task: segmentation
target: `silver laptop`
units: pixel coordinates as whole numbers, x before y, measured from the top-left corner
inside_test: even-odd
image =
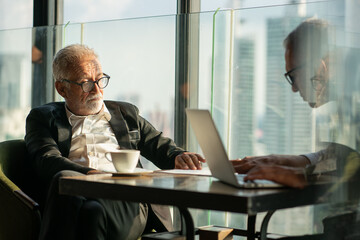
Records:
[[[212,175],[214,177],[221,181],[239,188],[274,188],[285,187],[272,181],[265,180],[243,181],[245,174],[237,174],[229,160],[223,144],[210,113],[208,110],[192,109],[186,109],[186,113],[202,151],[204,155]]]

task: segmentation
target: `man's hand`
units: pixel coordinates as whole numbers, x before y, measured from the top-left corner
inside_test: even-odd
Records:
[[[266,165],[261,165],[253,168],[248,172],[244,179],[245,181],[250,180],[261,179],[270,180],[290,187],[297,188],[304,188],[307,183],[302,168],[295,168],[282,166]]]
[[[307,158],[303,156],[293,155],[268,155],[266,156],[249,156],[242,158],[244,159],[232,160],[231,162],[236,172],[244,174],[251,170],[253,168],[257,166],[268,165],[284,166],[297,167],[304,167],[308,164],[310,164],[310,162]]]
[[[202,169],[202,163],[205,163],[206,161],[201,155],[194,153],[186,152],[175,157],[175,169],[185,169],[198,170]]]
[[[89,171],[88,170],[87,175],[100,174],[104,174],[105,172],[94,169]]]

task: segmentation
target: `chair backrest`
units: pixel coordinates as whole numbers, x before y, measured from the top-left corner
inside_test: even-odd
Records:
[[[11,141],[0,142],[0,239],[16,239],[21,240],[38,239],[41,219],[37,203],[27,195],[30,191],[36,187],[33,184],[30,167],[26,157],[27,153],[25,143],[23,140],[11,140]]]
[[[24,140],[12,140],[0,142],[0,168],[3,172],[11,181],[22,189],[28,189],[28,181],[27,177],[30,177],[30,169],[29,164],[26,160],[27,153],[26,146]]]

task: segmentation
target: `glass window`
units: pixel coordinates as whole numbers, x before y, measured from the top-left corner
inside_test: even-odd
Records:
[[[324,161],[315,167],[315,173],[341,172],[339,184],[333,186],[331,204],[280,210],[270,220],[269,231],[284,234],[306,234],[322,232],[324,217],[346,210],[354,210],[353,205],[345,204],[339,206],[339,200],[353,196],[358,197],[358,191],[342,185],[343,181],[358,177],[360,140],[359,127],[360,80],[359,61],[360,57],[359,46],[360,27],[357,23],[359,8],[357,3],[349,1],[316,2],[292,1],[272,1],[271,6],[262,6],[270,1],[202,1],[201,10],[206,12],[191,15],[199,18],[199,52],[197,64],[190,65],[190,73],[196,72],[196,95],[184,95],[197,102],[197,107],[211,110],[230,159],[253,155],[284,154],[300,155],[325,149],[323,143],[333,143],[329,149],[337,154],[340,146],[347,146],[346,151],[341,147],[342,154],[351,148],[351,153],[340,161]],[[112,77],[104,93],[106,99],[130,102],[138,106],[142,115],[168,136],[173,137],[175,87],[176,1],[108,1],[100,6],[88,1],[64,1],[64,12],[64,25],[31,29],[27,24],[32,21],[28,15],[22,13],[23,9],[14,7],[17,2],[8,0],[10,11],[0,10],[7,19],[20,15],[20,21],[11,20],[0,23],[0,36],[0,140],[22,138],[24,134],[25,119],[32,101],[38,95],[29,93],[30,88],[54,90],[52,84],[30,86],[41,63],[51,64],[52,52],[46,52],[46,58],[36,58],[36,51],[32,47],[38,35],[46,48],[57,49],[72,43],[83,43],[95,49],[99,56],[104,71]],[[301,48],[305,61],[297,67],[304,76],[306,88],[311,91],[311,108],[306,97],[298,85],[290,86],[283,74],[289,71],[284,58],[285,50],[283,44],[283,39],[304,20],[314,16],[328,22],[332,32],[328,39],[312,49]],[[212,211],[192,210],[196,226],[215,224],[240,228],[246,226],[245,215]],[[325,46],[329,47],[316,64],[308,57]],[[51,76],[40,69],[39,74],[51,82]],[[195,144],[188,150],[201,152],[200,148]],[[262,220],[263,214],[259,214],[258,221]],[[31,4],[27,2],[24,6],[31,8]],[[295,83],[299,77],[292,76]]]
[[[133,0],[121,1],[113,0],[104,2],[81,0],[64,0],[64,23],[89,22],[119,19],[125,19],[143,17],[139,19],[134,19],[127,21],[92,23],[81,25],[70,25],[64,29],[64,46],[73,43],[84,43],[95,49],[99,55],[105,72],[111,75],[111,80],[105,92],[105,99],[128,101],[138,106],[142,115],[167,136],[173,137],[174,96],[175,30],[175,19],[177,0],[156,0],[152,1],[142,0]],[[143,18],[149,16],[160,16],[163,15],[173,15],[168,17],[152,18]],[[148,164],[148,168],[155,167]]]
[[[2,20],[0,23],[0,141],[11,139],[23,138],[25,133],[25,119],[31,105],[31,92],[28,90],[31,89],[31,45],[32,31],[28,28],[32,26],[32,12],[33,0],[18,0],[16,1],[6,0],[0,2],[0,13]]]
[[[64,23],[70,22],[72,23],[87,22],[131,18],[166,15],[176,14],[176,10],[177,0],[154,0],[150,1],[146,0],[124,0],[120,1],[116,0],[101,1],[75,0],[64,0]]]
[[[282,6],[254,8],[235,10],[222,10],[201,14],[199,70],[199,107],[210,109],[231,160],[245,156],[275,154],[288,154],[295,155],[324,150],[316,167],[316,173],[336,171],[343,178],[356,179],[359,175],[358,106],[358,47],[359,28],[345,11],[350,7],[356,12],[356,4],[339,1],[330,3],[287,4]],[[329,205],[317,205],[313,207],[302,207],[277,211],[270,222],[270,232],[292,235],[318,232],[322,232],[324,226],[322,220],[327,216],[352,209],[354,205],[336,206],[337,200],[348,197],[351,192],[359,190],[351,189],[347,184],[339,185],[334,188],[334,196]],[[328,37],[320,36],[320,46],[312,42],[308,47],[312,46],[312,50],[302,49],[306,65],[302,70],[307,88],[313,93],[312,98],[308,98],[303,90],[290,86],[283,76],[286,72],[284,38],[303,21],[314,16],[327,22],[331,29]],[[243,215],[194,210],[193,215],[198,216],[196,223],[200,225],[211,224],[225,224],[234,227],[244,226],[246,221]],[[312,58],[317,51],[322,52],[323,64],[314,64]],[[307,102],[316,103],[315,108],[311,108]],[[331,76],[323,76],[326,68]],[[330,49],[324,51],[325,46]]]
[[[0,3],[0,14],[2,19],[0,22],[0,30],[5,29],[10,29],[21,28],[32,27],[33,23],[33,0],[2,0]]]

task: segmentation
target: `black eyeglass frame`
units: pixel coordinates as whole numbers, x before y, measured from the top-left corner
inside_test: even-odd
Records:
[[[109,82],[110,78],[110,76],[105,73],[103,73],[104,76],[95,81],[85,81],[81,83],[76,83],[78,82],[67,80],[68,79],[63,79],[60,81],[64,81],[66,82],[75,84],[81,86],[82,90],[87,93],[87,92],[91,92],[94,88],[96,83],[100,89],[102,89],[106,88]],[[83,86],[84,84],[88,84],[91,83],[92,85],[92,86],[89,91],[85,91]],[[104,80],[102,79],[107,79],[107,80],[106,84],[102,87],[99,85],[99,81]]]
[[[286,79],[291,86],[293,86],[295,82],[295,81],[294,77],[290,75],[290,74],[296,70],[297,70],[303,67],[303,65],[299,65],[301,66],[298,66],[290,70],[284,74],[285,79]]]

